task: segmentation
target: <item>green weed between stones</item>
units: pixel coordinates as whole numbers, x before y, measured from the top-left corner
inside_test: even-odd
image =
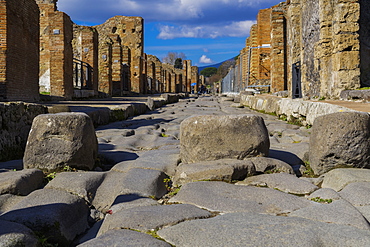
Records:
[[[311,201],[313,201],[326,204],[332,203],[334,201],[331,199],[325,199],[318,197],[314,197],[316,198],[311,198]]]

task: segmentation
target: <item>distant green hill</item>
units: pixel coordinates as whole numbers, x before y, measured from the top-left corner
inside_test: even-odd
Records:
[[[206,68],[211,67],[219,68],[223,63],[230,60],[234,60],[234,58],[232,58],[227,60],[226,60],[219,63],[205,66],[199,67],[198,68],[198,73],[201,73],[199,72]]]

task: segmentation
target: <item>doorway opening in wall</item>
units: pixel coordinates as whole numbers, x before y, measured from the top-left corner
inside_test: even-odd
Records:
[[[302,98],[301,81],[301,66],[300,62],[299,62],[292,64],[292,97],[295,98]]]

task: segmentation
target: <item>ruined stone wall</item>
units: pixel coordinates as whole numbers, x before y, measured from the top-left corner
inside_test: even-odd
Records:
[[[72,43],[73,49],[73,57],[88,64],[93,68],[92,81],[91,89],[94,91],[94,95],[98,95],[98,80],[99,76],[98,59],[98,46],[99,48],[98,40],[99,42],[97,30],[91,27],[81,26],[75,24],[73,27],[73,33],[74,35]]]
[[[301,68],[302,72],[302,89],[303,95],[310,98],[313,97],[318,97],[320,94],[320,86],[321,82],[318,68],[315,64],[315,58],[316,48],[320,39],[319,0],[301,0],[301,23],[302,27],[301,29],[302,51],[302,64]]]
[[[192,64],[191,60],[183,60],[183,68],[185,75],[185,76],[184,80],[186,85],[185,84],[186,90],[187,92],[191,92],[191,70]]]
[[[287,90],[287,72],[286,49],[286,27],[285,16],[286,7],[285,3],[280,4],[280,5],[273,7],[271,14],[271,86],[270,91],[273,93],[281,91]]]
[[[99,43],[98,52],[98,91],[100,92],[108,95],[112,95],[112,63],[113,59],[112,56],[113,52],[112,49],[113,41],[108,37],[104,35],[100,35],[98,45]]]
[[[129,90],[133,92],[140,93],[144,92],[144,85],[142,73],[143,67],[143,31],[143,19],[140,17],[134,17],[116,16],[111,18],[104,23],[95,27],[98,31],[99,35],[104,35],[108,36],[112,34],[118,35],[120,39],[120,44],[123,46],[127,46],[130,50],[130,61],[129,59],[130,75]]]
[[[0,103],[0,161],[12,160],[15,159],[21,159],[23,156],[29,132],[34,118],[38,115],[47,113],[47,107],[41,105],[33,104],[21,103],[17,102],[17,103],[12,102],[10,103]]]
[[[154,69],[154,71],[152,77],[153,79],[152,84],[152,88],[155,92],[159,93],[164,91],[162,91],[163,86],[162,71],[162,64],[160,60],[155,56],[151,55],[148,55],[148,61],[153,63]],[[150,76],[150,73],[149,74]]]
[[[370,24],[369,26],[370,20],[370,2],[367,0],[361,0],[359,1],[360,5],[360,33],[359,31],[360,37],[360,50],[361,68],[360,66],[361,72],[361,87],[370,87]]]
[[[40,90],[43,91],[49,92],[51,96],[57,97],[61,99],[71,99],[73,95],[73,50],[72,46],[73,32],[73,24],[69,16],[62,12],[56,10],[56,0],[37,0],[40,10],[40,79]]]
[[[38,76],[39,70],[38,66],[39,62],[39,10],[37,4],[31,0],[18,0],[20,1],[2,0],[0,4],[1,17],[0,30],[0,99],[5,100],[13,100],[36,101],[39,99],[39,95]]]
[[[286,13],[287,29],[287,36],[286,40],[287,48],[287,79],[288,89],[290,93],[290,96],[292,96],[292,68],[293,64],[300,63],[301,61],[301,48],[302,50],[301,43],[301,0],[291,0],[287,2],[288,4]]]
[[[196,83],[195,90],[198,91],[199,89],[199,78],[198,67],[196,66],[191,66],[191,83]]]

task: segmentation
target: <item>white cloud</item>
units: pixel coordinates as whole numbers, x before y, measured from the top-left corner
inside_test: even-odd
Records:
[[[101,22],[115,15],[138,16],[142,17],[147,21],[151,22],[166,21],[174,22],[185,21],[198,21],[198,23],[220,20],[229,22],[255,18],[256,13],[255,11],[262,8],[269,7],[281,1],[277,0],[153,0],[77,0],[58,0],[58,6],[59,10],[63,11],[70,15],[74,20],[80,20]]]
[[[253,21],[241,21],[239,22],[232,22],[231,24],[217,25],[219,24],[209,25],[195,26],[187,25],[177,26],[165,25],[161,25],[158,27],[160,32],[157,38],[167,40],[165,39],[186,38],[207,38],[230,37],[244,37],[249,35],[249,31],[251,26],[256,23]]]
[[[200,59],[199,58],[199,63],[204,64],[209,64],[214,63],[214,61],[206,56],[207,55],[202,55]]]

